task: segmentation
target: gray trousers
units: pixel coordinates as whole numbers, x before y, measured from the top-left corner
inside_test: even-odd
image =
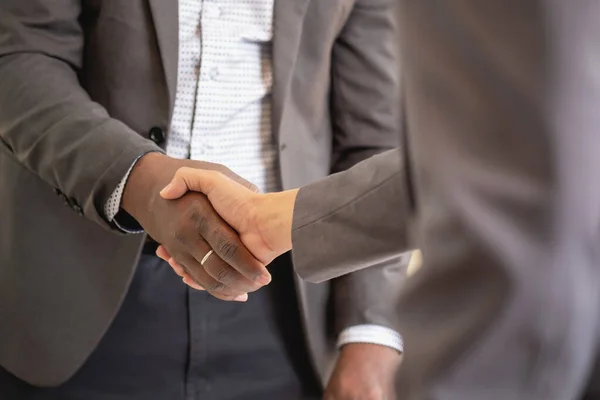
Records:
[[[321,389],[309,361],[300,323],[298,306],[296,301],[289,256],[281,257],[272,268],[273,284],[267,288],[251,295],[248,302],[244,304],[219,301],[204,293],[188,289],[164,262],[152,255],[143,255],[128,294],[115,320],[96,350],[71,380],[57,388],[38,388],[28,385],[0,368],[0,399],[7,400],[257,400],[270,400],[321,399]]]

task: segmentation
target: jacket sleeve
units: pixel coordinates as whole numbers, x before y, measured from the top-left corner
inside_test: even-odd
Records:
[[[304,187],[300,189],[295,204],[292,236],[294,265],[297,272],[300,276],[312,282],[322,282],[379,263],[387,262],[412,249],[407,233],[410,220],[411,212],[406,173],[398,150],[391,150],[362,162],[350,169]]]
[[[80,0],[3,0],[0,4],[0,105],[0,144],[6,147],[18,161],[48,184],[48,189],[62,192],[71,202],[78,204],[86,217],[104,226],[110,227],[103,216],[102,208],[112,192],[137,157],[149,151],[161,151],[154,144],[137,134],[124,124],[110,117],[103,107],[91,100],[78,81],[78,72],[82,66],[82,56],[84,41],[83,31],[78,21],[82,11]]]
[[[397,41],[398,25],[391,10],[396,4],[396,0],[357,0],[334,45],[332,56],[332,92],[331,99],[333,130],[333,156],[332,173],[343,171],[374,155],[400,146],[398,108],[399,88],[399,62]],[[404,281],[410,253],[374,265],[370,268],[341,276],[331,281],[334,316],[334,331],[339,333],[350,327],[371,324],[396,329],[394,306],[397,296]],[[367,339],[377,342],[377,337]]]

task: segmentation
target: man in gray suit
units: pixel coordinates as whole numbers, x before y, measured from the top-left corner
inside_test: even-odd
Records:
[[[178,0],[4,0],[0,1],[0,330],[0,399],[26,399],[238,399],[321,398],[324,384],[328,400],[390,396],[388,387],[401,350],[392,306],[402,280],[402,256],[323,286],[296,282],[288,257],[282,256],[272,268],[274,282],[242,303],[217,301],[203,292],[189,290],[153,252],[160,242],[184,265],[194,281],[221,299],[240,300],[272,279],[268,271],[241,244],[236,234],[215,212],[203,195],[193,193],[174,203],[162,200],[158,192],[181,166],[219,170],[239,180],[223,163],[270,191],[302,186],[398,145],[396,24],[390,12],[392,0],[257,0]],[[134,232],[143,228],[155,241]],[[338,333],[342,349],[336,361]]]
[[[263,263],[293,247],[295,271],[311,281],[323,281],[374,262],[382,262],[415,245],[423,250],[425,265],[404,287],[397,311],[407,347],[397,386],[400,399],[576,400],[600,398],[598,360],[600,315],[599,256],[600,186],[594,171],[600,171],[600,72],[599,65],[600,3],[584,1],[518,0],[486,1],[419,1],[400,1],[406,147],[377,156],[348,171],[301,189],[265,196],[252,193],[214,173],[183,170],[164,196],[175,199],[189,188],[207,193],[221,215],[238,230],[244,242]]]

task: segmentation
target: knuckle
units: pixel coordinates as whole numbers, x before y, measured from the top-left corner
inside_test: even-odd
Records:
[[[239,247],[234,243],[226,238],[222,237],[218,241],[218,252],[222,259],[227,261],[228,260],[232,260],[236,258],[239,252]]]
[[[175,176],[181,178],[185,176],[186,174],[190,173],[192,169],[188,167],[182,167],[178,168],[175,174]]]
[[[217,243],[217,244],[224,240],[223,237],[223,230],[221,225],[220,224],[216,224],[212,226],[211,225],[210,232],[207,232],[206,237],[209,241],[213,241]]]
[[[207,171],[210,177],[213,178],[217,178],[222,175],[226,175],[230,173],[232,173],[230,169],[226,167],[222,166],[222,168]]]
[[[208,291],[213,292],[223,293],[225,291],[226,287],[223,283],[216,281],[212,281],[206,286],[205,287]]]
[[[203,234],[209,230],[210,223],[208,219],[204,213],[198,208],[192,208],[189,213],[189,219],[198,233]]]
[[[216,280],[224,284],[231,283],[234,279],[233,275],[229,269],[227,268],[220,268],[216,273]]]

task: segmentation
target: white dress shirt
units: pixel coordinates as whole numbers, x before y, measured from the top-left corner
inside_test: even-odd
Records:
[[[168,156],[179,158],[188,158],[223,164],[239,175],[255,184],[264,192],[280,190],[277,148],[271,124],[271,114],[273,11],[274,0],[179,0],[179,48],[178,77],[174,109],[166,150]],[[338,345],[342,346],[349,343],[369,343],[383,345],[402,351],[402,339],[396,331],[377,325],[359,325],[347,328],[340,335]],[[118,212],[122,194],[130,170],[113,193],[105,208],[106,215],[111,221]]]

